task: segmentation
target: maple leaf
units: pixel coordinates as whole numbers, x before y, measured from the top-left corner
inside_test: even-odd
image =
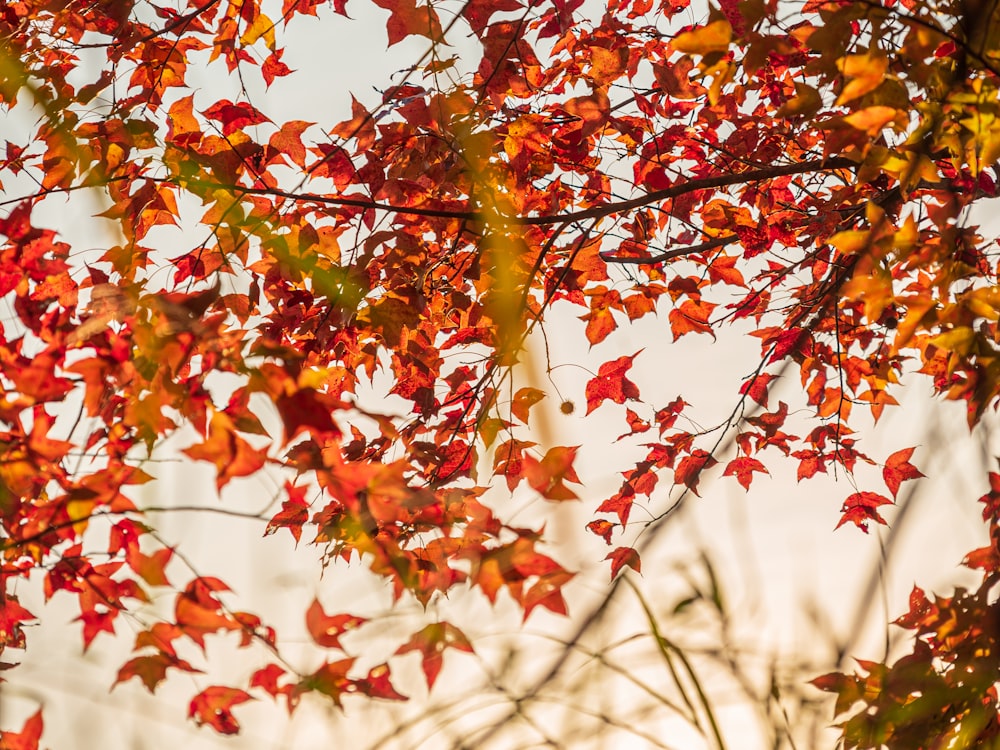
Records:
[[[511,411],[515,417],[525,424],[528,424],[529,418],[529,414],[531,407],[545,398],[545,393],[537,389],[530,387],[521,387],[516,393],[511,403]]]
[[[114,685],[135,677],[139,678],[150,693],[155,693],[156,688],[166,677],[167,669],[174,668],[183,671],[195,673],[202,671],[194,668],[190,663],[170,654],[161,653],[150,655],[143,655],[132,658],[119,669]]]
[[[701,449],[695,449],[686,457],[679,462],[674,473],[674,484],[683,484],[696,495],[698,495],[697,488],[702,472],[719,462],[709,453]]]
[[[601,365],[597,376],[587,382],[585,392],[587,403],[587,414],[591,413],[606,400],[611,400],[615,403],[622,404],[627,400],[637,400],[640,396],[638,388],[634,383],[626,378],[625,374],[632,366],[633,360],[642,350],[630,356],[623,356],[611,362],[607,362]]]
[[[573,467],[578,446],[572,447],[554,447],[547,452],[540,462],[529,454],[524,454],[524,474],[532,488],[541,493],[544,498],[558,501],[579,499],[563,482],[581,483]]]
[[[358,692],[369,697],[388,700],[404,701],[408,700],[407,696],[400,694],[391,683],[391,673],[388,664],[381,664],[372,668],[364,679],[355,680],[354,685]]]
[[[896,499],[901,482],[925,476],[909,462],[915,449],[911,447],[897,451],[888,457],[882,472],[884,480],[894,499]]]
[[[615,525],[608,521],[602,519],[598,519],[587,524],[587,529],[596,535],[602,537],[607,545],[611,545],[611,537],[614,531]]]
[[[245,440],[237,434],[230,418],[221,412],[215,412],[209,424],[208,440],[183,450],[186,455],[196,460],[204,460],[215,464],[217,471],[216,486],[221,490],[232,478],[251,475],[263,467],[267,459],[266,450],[255,449]]]
[[[269,145],[282,154],[287,156],[294,164],[300,167],[305,167],[306,150],[301,140],[303,132],[314,124],[306,121],[294,120],[283,124],[269,139]]]
[[[705,301],[689,299],[670,312],[668,317],[673,335],[675,341],[685,334],[692,333],[707,333],[714,336],[709,320],[710,316],[716,305]]]
[[[204,650],[205,646],[204,635],[222,631],[234,631],[242,630],[242,626],[226,612],[214,593],[218,591],[229,591],[228,587],[217,579],[210,577],[200,577],[191,581],[182,593],[178,595],[175,601],[175,621],[180,630]]]
[[[691,54],[706,55],[713,52],[724,52],[729,48],[733,30],[728,20],[718,20],[696,29],[680,33],[673,39],[671,46],[677,51]]]
[[[40,739],[43,732],[44,724],[41,711],[37,711],[25,721],[20,732],[6,731],[0,732],[0,748],[7,750],[38,750]]]
[[[412,635],[408,641],[397,649],[396,654],[402,654],[414,651],[420,652],[422,659],[421,665],[427,684],[428,690],[431,690],[442,668],[444,651],[448,648],[452,648],[473,654],[473,647],[464,634],[456,627],[446,622],[438,622],[427,626]]]
[[[230,735],[238,733],[240,726],[232,713],[232,707],[254,699],[251,695],[240,689],[217,686],[211,686],[202,691],[191,700],[188,711],[189,718],[193,718],[198,724],[207,724],[221,734]]]
[[[14,596],[6,595],[0,598],[0,646],[6,644],[15,645],[21,638],[21,623],[36,619],[34,615],[22,606]]]
[[[762,406],[767,407],[768,403],[768,391],[770,383],[777,377],[766,373],[757,373],[746,381],[741,386],[739,392],[747,395]]]
[[[435,10],[429,3],[418,6],[414,0],[373,0],[377,5],[390,11],[390,17],[387,23],[387,28],[390,47],[411,35],[421,35],[436,41],[440,41],[442,37],[442,31],[439,19]]]
[[[342,406],[340,400],[330,395],[308,387],[299,389],[290,395],[282,394],[275,402],[285,426],[285,442],[290,442],[301,433],[307,431],[319,438],[339,437],[341,432],[331,416]]]
[[[873,492],[859,492],[853,494],[846,499],[841,510],[842,516],[835,529],[848,522],[851,522],[867,534],[868,530],[868,522],[873,521],[886,526],[886,522],[879,513],[877,508],[884,505],[892,505],[892,500]]]
[[[643,433],[650,429],[650,423],[646,420],[640,418],[638,414],[630,409],[626,409],[626,417],[630,431],[619,436],[616,440],[616,442],[632,435]]]
[[[606,560],[611,560],[611,579],[616,578],[623,567],[627,566],[633,569],[637,572],[641,572],[641,561],[637,550],[631,547],[619,547],[607,555]]]
[[[314,599],[306,613],[306,626],[309,633],[314,642],[321,647],[342,649],[339,639],[344,634],[359,627],[368,621],[364,618],[346,614],[340,614],[332,616],[326,615],[319,601]]]
[[[272,698],[280,694],[289,695],[292,689],[292,685],[278,686],[279,679],[287,674],[286,670],[279,666],[272,663],[254,672],[249,682],[250,687],[259,687],[269,694]]]
[[[234,103],[228,100],[220,100],[202,113],[207,117],[221,123],[223,136],[228,136],[249,125],[254,125],[269,122],[268,118],[247,102]]]
[[[745,490],[749,490],[752,479],[753,472],[765,473],[769,473],[764,465],[758,460],[754,458],[746,456],[742,456],[734,459],[728,463],[723,474],[725,476],[735,476],[740,484]]]
[[[341,695],[351,689],[354,684],[347,676],[355,661],[354,657],[332,662],[327,662],[320,666],[316,671],[302,679],[294,688],[293,695],[308,691],[314,691],[322,693],[330,697],[336,706],[342,707]]]
[[[262,76],[269,88],[276,78],[290,75],[293,71],[280,59],[284,51],[279,49],[272,52],[265,60],[261,67]]]
[[[269,522],[263,534],[268,535],[275,533],[279,528],[287,528],[297,543],[301,540],[302,527],[308,520],[309,503],[304,499],[306,488],[302,487],[296,487],[286,481],[285,488],[290,498],[282,502],[282,508]]]

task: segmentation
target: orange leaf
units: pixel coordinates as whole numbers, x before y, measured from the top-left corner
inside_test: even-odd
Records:
[[[267,458],[267,451],[255,449],[245,440],[237,435],[230,418],[222,412],[215,412],[209,425],[208,439],[182,451],[194,460],[204,460],[215,464],[217,471],[217,487],[220,489],[234,477],[247,476],[255,473],[264,466]]]
[[[390,16],[387,23],[389,46],[393,45],[410,35],[421,35],[437,41],[442,40],[442,29],[436,12],[430,4],[417,6],[415,0],[375,0],[377,5],[390,11]]]
[[[716,305],[702,300],[694,300],[688,299],[670,312],[668,317],[673,335],[674,341],[688,333],[708,333],[714,337],[709,321],[710,316]]]
[[[530,387],[522,387],[516,393],[511,403],[511,411],[515,417],[525,424],[529,423],[529,412],[532,406],[544,399],[546,394],[540,390]]]
[[[134,677],[138,677],[150,693],[154,693],[156,688],[166,677],[166,672],[169,667],[192,673],[201,671],[194,668],[186,661],[165,653],[159,654],[138,656],[128,661],[119,669],[115,685]]]
[[[924,476],[918,469],[909,462],[915,449],[911,447],[897,451],[888,458],[883,469],[883,478],[894,499],[896,498],[900,486],[903,481],[919,478]]]
[[[712,52],[723,52],[728,50],[732,37],[732,28],[728,20],[718,20],[700,28],[678,34],[673,40],[671,45],[674,50],[687,54],[707,55]]]
[[[528,454],[524,454],[524,474],[531,486],[542,494],[544,498],[557,501],[578,499],[577,495],[564,485],[564,481],[579,483],[579,479],[572,465],[576,455],[577,447],[554,447],[548,451],[540,462]]]
[[[27,719],[20,732],[6,731],[0,733],[0,747],[4,750],[37,750],[43,729],[43,723],[42,714],[40,710]]]

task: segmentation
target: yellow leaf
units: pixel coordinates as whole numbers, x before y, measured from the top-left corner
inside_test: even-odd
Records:
[[[263,37],[268,48],[273,51],[275,48],[275,38],[274,23],[264,14],[261,12],[247,28],[240,40],[243,45],[249,46],[253,44]]]
[[[864,315],[870,321],[874,322],[880,319],[884,311],[894,300],[891,277],[886,273],[876,269],[872,274],[854,277],[844,286],[843,293],[846,298],[864,302]]]
[[[868,231],[856,230],[845,230],[837,233],[829,239],[829,243],[843,253],[848,255],[855,254],[867,248],[870,243],[870,236]]]
[[[963,301],[966,307],[977,316],[994,321],[1000,320],[1000,286],[989,287],[977,289],[964,296]]]
[[[929,343],[941,349],[957,353],[961,356],[965,356],[971,351],[975,338],[975,332],[971,327],[965,326],[960,326],[929,339]]]
[[[732,38],[732,29],[728,21],[723,19],[711,23],[706,26],[679,34],[672,42],[673,50],[687,54],[706,55],[713,52],[723,52],[728,49]]]
[[[790,99],[779,109],[778,114],[785,117],[797,115],[809,117],[817,113],[822,106],[822,100],[818,92],[815,88],[799,82],[795,82],[796,96]]]
[[[844,122],[856,129],[867,132],[871,136],[877,135],[886,125],[896,119],[900,114],[899,110],[891,107],[878,105],[864,108],[844,117]]]
[[[893,242],[893,246],[902,253],[910,253],[916,245],[919,236],[919,232],[915,221],[912,215],[908,215],[904,221],[903,225],[894,235]]]
[[[92,515],[96,504],[93,500],[71,500],[66,503],[66,512],[70,520],[74,521],[73,528],[76,533],[81,534],[85,532],[88,526],[88,522]]]
[[[876,89],[883,82],[888,64],[888,59],[883,55],[862,54],[864,55],[848,55],[838,60],[838,66],[847,81],[837,101],[838,105],[844,104],[860,97]]]

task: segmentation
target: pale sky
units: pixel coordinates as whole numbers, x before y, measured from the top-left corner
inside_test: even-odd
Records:
[[[133,637],[123,621],[117,640],[101,636],[85,656],[68,596],[42,605],[39,587],[21,589],[22,603],[43,619],[28,631],[29,650],[0,692],[3,726],[13,729],[42,702],[45,708],[44,747],[134,750],[180,746],[186,749],[309,750],[338,746],[438,750],[491,725],[510,708],[495,684],[515,693],[543,673],[589,609],[608,590],[607,547],[584,529],[598,503],[617,489],[629,450],[613,443],[624,420],[610,405],[588,418],[558,412],[559,399],[545,382],[537,345],[518,378],[551,393],[534,412],[541,444],[580,445],[581,502],[556,506],[522,493],[512,500],[495,493],[496,507],[513,508],[526,525],[548,524],[552,556],[581,574],[566,588],[570,619],[539,610],[524,624],[508,599],[491,608],[480,595],[458,592],[425,615],[412,603],[392,607],[388,591],[357,565],[331,567],[320,579],[319,550],[304,544],[295,550],[287,533],[261,538],[264,524],[205,513],[167,513],[153,516],[164,539],[177,545],[202,574],[219,576],[235,590],[232,605],[259,614],[278,629],[283,653],[306,673],[320,664],[322,653],[308,644],[302,615],[314,595],[331,611],[347,611],[385,621],[370,641],[345,641],[366,667],[385,659],[409,634],[438,614],[473,636],[479,658],[449,652],[435,692],[428,700],[416,655],[396,657],[391,663],[401,691],[413,697],[409,704],[378,703],[347,697],[343,714],[309,695],[291,720],[267,700],[235,709],[245,731],[237,738],[222,738],[185,720],[187,699],[213,681],[213,675],[174,675],[151,697],[135,679],[107,692],[118,668],[129,656]],[[797,485],[794,462],[771,459],[772,477],[757,477],[748,495],[732,479],[708,478],[652,543],[636,581],[669,638],[695,652],[717,647],[717,623],[702,603],[674,616],[670,612],[689,592],[685,568],[705,584],[696,559],[703,551],[713,562],[730,611],[729,640],[739,646],[738,659],[760,678],[772,660],[821,662],[831,655],[824,629],[845,639],[887,530],[834,529],[850,484],[826,475]],[[943,593],[974,578],[957,566],[963,555],[986,538],[975,499],[985,490],[980,447],[998,448],[993,414],[969,437],[961,405],[930,401],[927,384],[919,381],[897,394],[903,407],[888,410],[879,426],[862,430],[863,445],[877,460],[906,445],[919,445],[913,461],[931,478],[919,482],[911,514],[852,655],[881,659],[886,622],[903,613],[912,584]],[[613,671],[617,666],[669,700],[679,700],[632,591],[622,586],[605,622],[583,644],[604,654],[612,668],[578,655],[545,699],[525,709],[528,719],[509,723],[481,747],[518,748],[547,736],[572,748],[701,748],[705,744],[646,691]],[[707,425],[732,408],[740,381],[755,365],[760,343],[737,330],[672,342],[664,318],[646,317],[589,352],[576,310],[555,308],[549,329],[554,381],[562,395],[583,405],[583,385],[600,363],[645,348],[632,373],[647,401],[660,405],[682,394],[698,421]],[[365,102],[424,51],[423,42],[412,38],[384,51],[384,12],[366,2],[347,5],[355,20],[350,23],[321,8],[321,23],[298,20],[284,60],[299,73],[277,81],[268,93],[251,84],[251,99],[265,111],[330,126],[347,117],[350,90]],[[217,505],[213,468],[177,458],[182,436],[159,449],[151,469],[161,480],[138,494],[141,505]],[[752,703],[705,656],[694,659],[732,747],[748,750],[762,746],[753,731]],[[67,213],[101,208],[55,199],[46,200],[43,215],[79,249],[116,242],[101,221]],[[268,660],[263,652],[236,652],[232,638],[209,638],[208,667],[221,666],[217,679],[244,680]],[[225,493],[225,506],[255,512],[266,505],[277,489],[274,476],[235,480]],[[770,395],[797,403],[798,376],[792,373]],[[199,98],[217,99],[217,80],[206,78]],[[191,576],[179,563],[170,573],[181,584]],[[879,482],[876,468],[863,478]]]

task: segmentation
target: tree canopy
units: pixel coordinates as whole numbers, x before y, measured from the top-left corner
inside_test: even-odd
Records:
[[[269,470],[283,483],[263,531],[317,546],[322,565],[359,560],[403,598],[426,605],[459,589],[510,599],[529,617],[536,609],[567,613],[563,589],[573,576],[547,548],[544,526],[523,526],[490,496],[519,490],[558,504],[582,499],[593,512],[586,530],[606,541],[612,587],[641,565],[643,532],[696,498],[706,476],[726,476],[746,489],[772,466],[791,462],[801,481],[837,474],[849,478],[840,523],[864,531],[885,521],[906,483],[921,476],[906,435],[889,455],[867,456],[857,431],[893,407],[904,383],[928,379],[939,396],[963,404],[971,428],[996,404],[1000,386],[1000,293],[996,239],[980,232],[975,207],[996,198],[1000,150],[1000,6],[984,0],[720,0],[708,7],[682,0],[282,0],[108,1],[20,0],[0,6],[0,101],[11,124],[0,159],[0,294],[7,304],[0,349],[0,649],[6,670],[39,613],[18,602],[18,580],[41,581],[46,596],[75,596],[84,648],[155,598],[173,604],[136,637],[135,652],[117,674],[153,690],[173,673],[197,671],[183,653],[219,633],[273,655],[242,684],[207,685],[190,699],[190,717],[224,734],[239,732],[234,706],[268,695],[291,710],[306,693],[401,700],[390,673],[392,656],[418,651],[431,688],[448,650],[472,652],[476,644],[450,622],[431,622],[370,669],[359,671],[338,640],[348,631],[378,625],[316,602],[303,615],[313,641],[331,656],[311,673],[297,673],[282,657],[282,637],[261,616],[233,607],[223,580],[182,566],[136,503],[136,487],[154,480],[148,457],[174,435],[192,435],[183,453],[215,467],[217,487]],[[917,587],[899,624],[913,633],[911,652],[899,660],[817,678],[815,685],[834,694],[845,747],[994,747],[999,740],[995,584],[1000,572],[1000,474],[991,473],[982,513],[992,542],[968,554],[965,565],[983,574],[980,588],[933,599]],[[425,51],[375,93],[355,92],[351,108],[329,123],[286,118],[272,96],[295,78],[283,40],[298,24],[343,24],[382,13],[388,46],[417,43]],[[655,403],[641,393],[633,371],[683,337],[712,337],[727,328],[757,339],[759,357],[740,364],[746,374],[721,423],[702,424],[682,393]],[[597,498],[578,482],[575,445],[546,445],[529,424],[544,398],[588,421],[614,411],[618,433],[580,439],[631,443],[637,451],[614,494]],[[557,332],[601,362],[577,395],[519,377],[527,351]],[[74,244],[73,228],[38,219],[53,204],[91,213],[97,206],[118,239],[99,249]],[[631,355],[600,358],[605,342],[646,316],[656,316],[665,334]],[[3,734],[2,746],[37,747],[40,714]],[[384,406],[365,396],[375,378],[392,380]],[[862,464],[882,472],[878,485],[851,479]],[[802,386],[772,395],[779,378]]]

